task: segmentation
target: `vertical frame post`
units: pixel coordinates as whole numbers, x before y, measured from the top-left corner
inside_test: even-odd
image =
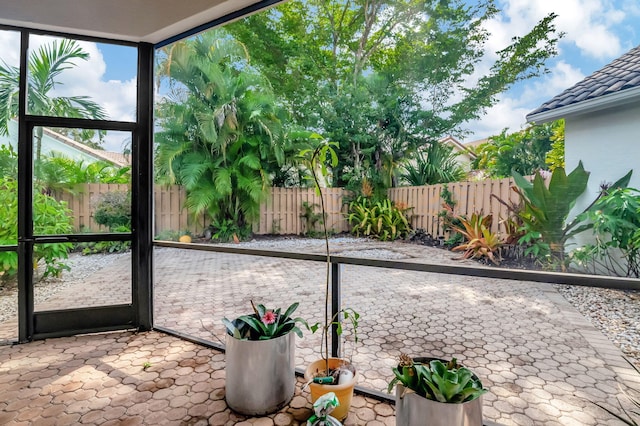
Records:
[[[21,30],[20,52],[18,106],[18,187],[17,191],[18,201],[18,271],[17,275],[18,281],[18,339],[20,343],[32,341],[34,326],[33,322],[34,302],[33,277],[33,230],[32,223],[33,217],[32,188],[33,176],[33,155],[32,134],[33,126],[29,126],[26,120],[27,106],[27,78],[29,35],[29,31]]]
[[[152,243],[153,221],[153,167],[152,163],[153,153],[153,73],[154,49],[153,45],[146,43],[139,43],[138,49],[137,120],[136,130],[132,136],[132,152],[133,156],[132,169],[132,245],[133,263],[132,268],[133,276],[132,297],[138,328],[143,331],[150,330],[153,326],[153,284],[152,276],[153,266]]]
[[[338,322],[340,321],[339,312],[341,308],[341,286],[340,273],[341,265],[338,263],[331,262],[331,318]],[[338,333],[338,324],[332,324],[331,329],[331,356],[336,358],[340,357],[341,348],[340,347],[340,337]]]

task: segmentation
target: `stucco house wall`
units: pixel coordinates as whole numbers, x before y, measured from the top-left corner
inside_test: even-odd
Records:
[[[575,210],[581,211],[589,205],[597,195],[602,183],[612,183],[633,169],[630,187],[640,188],[640,104],[635,104],[573,117],[565,117],[565,159],[567,172],[573,170],[581,160],[585,169],[591,173],[587,189],[576,204]]]
[[[601,184],[614,182],[625,175],[629,170],[633,170],[630,186],[640,189],[640,45],[546,102],[526,117],[529,122],[542,123],[563,118],[565,119],[565,159],[567,172],[572,171],[581,160],[585,169],[590,172],[587,190],[577,201],[569,219],[582,212],[599,194]],[[592,241],[594,236],[589,232],[584,232],[571,241],[568,250]]]

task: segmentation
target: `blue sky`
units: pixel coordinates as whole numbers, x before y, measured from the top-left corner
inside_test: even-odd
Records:
[[[556,21],[558,29],[566,34],[559,44],[559,55],[547,62],[550,73],[538,78],[519,83],[500,96],[497,104],[488,110],[480,120],[468,123],[462,127],[470,133],[462,140],[468,142],[498,134],[504,127],[515,132],[526,125],[525,116],[541,104],[605,65],[640,43],[640,0],[495,0],[502,12],[486,25],[491,35],[486,46],[487,60],[478,64],[474,77],[478,78],[488,71],[495,52],[507,46],[513,36],[520,36],[533,27],[537,21],[549,13],[554,12],[559,15]],[[84,49],[90,53],[90,60],[78,62],[78,66],[63,73],[63,84],[55,90],[60,95],[89,95],[106,109],[111,119],[131,121],[135,118],[136,72],[137,59],[135,49],[127,47],[81,42]],[[17,33],[0,32],[0,57],[10,63],[17,63],[18,45]],[[122,141],[116,138],[107,138],[105,149],[118,151],[122,149]],[[35,48],[49,39],[35,35],[30,45]]]
[[[640,43],[640,2],[636,0],[496,0],[502,12],[499,17],[488,24],[488,29],[492,34],[487,47],[489,51],[495,51],[507,45],[511,37],[525,34],[525,30],[533,27],[537,21],[550,12],[555,12],[558,16],[556,23],[558,29],[566,34],[559,44],[559,55],[547,62],[550,73],[538,78],[520,82],[507,92],[499,96],[500,102],[488,111],[483,118],[464,126],[473,133],[464,139],[465,143],[499,133],[504,128],[516,131],[526,126],[526,115],[546,101],[612,61]]]

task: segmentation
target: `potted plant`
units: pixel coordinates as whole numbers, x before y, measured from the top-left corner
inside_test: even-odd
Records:
[[[302,331],[298,325],[308,326],[303,318],[294,318],[293,314],[298,307],[299,303],[294,303],[282,313],[280,308],[268,309],[262,304],[255,305],[251,300],[253,313],[241,316],[232,321],[224,317],[223,322],[227,329],[226,342],[226,400],[229,407],[238,413],[255,416],[276,412],[293,398],[295,387],[295,334],[302,338]]]
[[[397,426],[415,425],[438,426],[482,426],[482,395],[487,392],[479,378],[468,369],[458,364],[455,358],[448,362],[433,358],[412,358],[402,353],[398,367],[393,368],[395,378],[390,382],[388,390],[390,393],[396,383],[396,422]]]
[[[320,188],[319,172],[326,178],[327,174],[327,162],[334,168],[337,164],[337,156],[333,148],[337,143],[327,141],[317,134],[314,133],[306,136],[312,140],[319,140],[316,148],[301,151],[300,156],[306,164],[311,173],[316,190],[319,195],[322,214],[321,222],[325,246],[326,262],[324,312],[324,318],[323,325],[317,324],[313,325],[309,328],[314,332],[321,328],[322,334],[322,341],[320,351],[320,359],[310,364],[305,371],[305,379],[309,384],[311,397],[313,402],[322,396],[330,392],[335,393],[339,403],[331,415],[341,421],[348,417],[356,381],[356,370],[349,360],[342,358],[333,358],[329,356],[329,333],[332,326],[337,327],[338,336],[342,334],[342,321],[348,321],[353,329],[355,342],[357,343],[357,330],[359,314],[351,308],[343,308],[333,315],[330,315],[329,307],[331,266],[328,231],[327,229],[325,201]]]

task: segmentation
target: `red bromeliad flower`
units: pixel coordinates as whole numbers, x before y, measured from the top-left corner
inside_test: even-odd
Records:
[[[264,324],[268,325],[272,324],[276,322],[276,316],[273,311],[267,311],[261,319]]]

